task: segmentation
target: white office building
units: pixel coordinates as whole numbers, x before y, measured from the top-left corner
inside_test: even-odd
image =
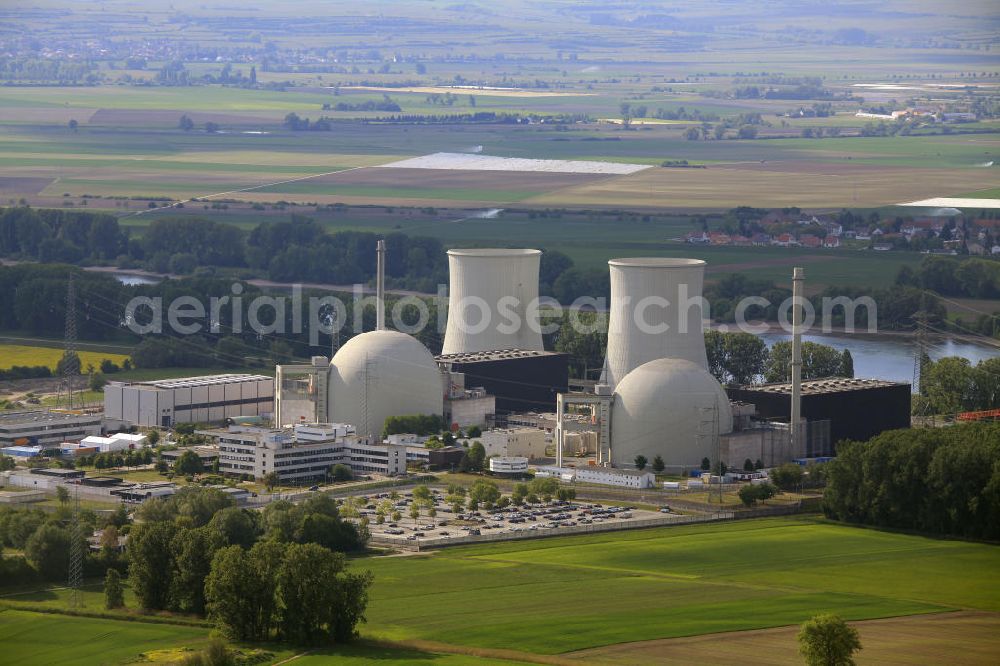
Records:
[[[169,428],[179,423],[217,423],[229,418],[244,416],[269,416],[273,410],[274,380],[268,376],[245,374],[223,374],[142,382],[112,382],[105,386],[105,418],[109,421],[136,426]]]
[[[235,425],[225,429],[198,431],[216,441],[219,449],[219,469],[221,473],[239,476],[246,475],[259,479],[275,471],[283,483],[300,483],[325,479],[331,467],[337,464],[347,465],[356,474],[398,475],[406,473],[406,452],[403,446],[375,443],[357,435],[353,426],[342,424],[297,424],[293,428],[273,429]]]
[[[512,457],[493,457],[489,459],[489,468],[492,473],[504,475],[517,475],[526,473],[528,470],[528,459],[524,457],[514,456]]]

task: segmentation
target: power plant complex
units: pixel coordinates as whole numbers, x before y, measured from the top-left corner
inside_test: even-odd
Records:
[[[844,438],[865,439],[887,428],[906,427],[909,417],[909,386],[892,382],[835,378],[801,381],[802,269],[795,268],[793,279],[791,382],[725,389],[710,372],[704,334],[704,260],[645,257],[611,259],[607,344],[599,380],[569,379],[569,355],[543,348],[543,321],[558,309],[538,297],[542,252],[536,249],[486,248],[449,250],[449,295],[441,352],[437,356],[415,336],[387,328],[385,290],[386,246],[378,241],[374,330],[357,334],[328,356],[314,356],[306,363],[277,365],[274,380],[262,375],[237,374],[142,382],[112,382],[105,388],[104,413],[78,425],[91,435],[131,428],[172,428],[183,423],[229,423],[230,430],[199,430],[216,444],[197,451],[204,464],[217,464],[223,473],[249,475],[271,469],[287,482],[303,483],[323,479],[333,463],[346,465],[359,474],[404,474],[408,465],[454,469],[473,442],[481,443],[503,473],[513,474],[533,463],[539,473],[625,487],[647,487],[655,479],[642,462],[656,463],[656,470],[674,474],[700,473],[708,465],[754,462],[767,467],[834,454],[832,443]],[[38,456],[52,438],[51,424],[32,416],[0,422],[0,441],[13,456]],[[457,434],[457,440],[424,447],[428,436],[442,428]],[[856,419],[862,409],[878,416]]]
[[[415,337],[385,328],[384,281],[384,245],[379,243],[376,330],[356,335],[330,359],[315,356],[309,364],[279,366],[276,373],[275,422],[278,427],[306,423],[344,423],[353,425],[360,436],[380,438],[389,417],[438,416],[455,431],[474,425],[489,428],[541,428],[549,433],[558,468],[564,465],[564,454],[593,456],[588,464],[629,472],[639,458],[663,460],[666,471],[678,473],[701,468],[704,459],[742,462],[746,458],[769,464],[830,453],[829,421],[802,422],[797,408],[787,410],[795,417],[788,422],[759,421],[747,393],[732,399],[708,369],[704,332],[703,289],[705,262],[697,259],[657,258],[622,258],[609,261],[611,293],[607,350],[600,381],[570,389],[567,355],[544,350],[539,319],[538,287],[541,251],[532,249],[457,249],[448,251],[450,276],[447,323],[441,353],[436,357]]]

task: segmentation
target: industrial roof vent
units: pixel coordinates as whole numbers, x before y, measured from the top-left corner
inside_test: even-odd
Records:
[[[657,258],[625,258],[609,260],[611,293],[608,346],[601,382],[616,386],[630,371],[655,359],[672,358],[686,360],[707,371],[707,361],[703,330],[703,304],[702,293],[705,262],[697,259]]]
[[[538,325],[529,325],[528,316],[538,297],[538,286],[541,251],[533,249],[449,249],[450,286],[448,319],[442,354],[450,354],[513,349],[543,351],[542,336]]]

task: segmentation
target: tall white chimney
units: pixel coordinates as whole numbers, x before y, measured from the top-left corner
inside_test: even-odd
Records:
[[[705,262],[697,259],[665,258],[624,258],[609,260],[611,293],[608,344],[602,381],[614,387],[632,370],[650,361],[663,358],[677,358],[689,361],[704,369],[708,369],[703,330],[704,311],[702,297]]]
[[[537,301],[541,251],[534,249],[449,249],[450,286],[448,319],[442,354],[466,353],[504,349],[543,351],[542,335],[538,326],[528,326],[529,308]]]
[[[791,391],[790,427],[794,452],[800,444],[801,402],[802,341],[803,293],[804,269],[800,267],[794,267],[793,273],[792,328]]]
[[[385,241],[381,239],[377,241],[377,272],[376,295],[376,330],[380,331],[385,330],[385,262],[386,250]]]

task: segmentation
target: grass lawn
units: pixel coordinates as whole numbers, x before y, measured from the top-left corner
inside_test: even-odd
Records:
[[[962,608],[1000,610],[1000,583],[992,573],[1000,564],[1000,551],[992,546],[939,540],[860,529],[809,519],[769,519],[717,525],[683,527],[448,549],[428,557],[385,558],[356,562],[355,567],[373,570],[375,581],[365,634],[391,640],[429,640],[487,648],[509,648],[551,654],[615,643],[798,624],[815,613],[836,612],[848,619],[892,617]]]
[[[136,661],[142,653],[153,650],[180,647],[199,649],[207,643],[209,635],[208,628],[55,615],[0,608],[0,652],[4,663],[26,666],[34,664],[45,665],[58,664],[62,666],[124,663]]]

